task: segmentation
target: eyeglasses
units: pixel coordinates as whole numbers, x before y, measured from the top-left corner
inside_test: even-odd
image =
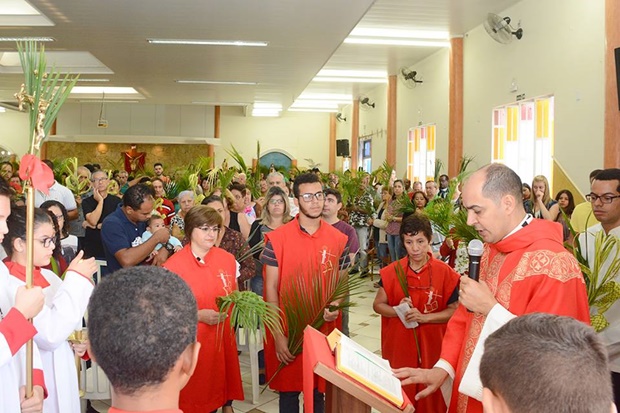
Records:
[[[273,198],[269,200],[269,204],[274,205],[280,205],[284,204],[284,200],[283,199],[279,199]]]
[[[102,181],[106,181],[108,180],[107,176],[106,178],[100,178],[92,179],[91,181],[95,183],[104,182]]]
[[[198,227],[201,231],[206,232],[219,233],[220,231],[220,227],[218,226],[211,226],[213,227],[205,226],[201,226],[203,227]]]
[[[313,194],[312,193],[308,193],[300,194],[300,198],[305,202],[312,202],[314,198],[318,201],[323,201],[325,198],[325,194],[322,192],[318,192]]]
[[[35,240],[41,243],[44,248],[56,247],[55,246],[55,237],[44,237],[43,239],[39,239],[35,238]]]
[[[586,195],[586,198],[589,202],[594,203],[598,200],[600,200],[602,204],[611,204],[615,198],[620,198],[620,195],[614,195],[616,196],[608,195],[599,195],[592,193]]]

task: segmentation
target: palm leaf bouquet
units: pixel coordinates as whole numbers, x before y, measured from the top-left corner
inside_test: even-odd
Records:
[[[620,283],[614,279],[620,272],[620,238],[612,234],[607,234],[602,230],[597,232],[594,237],[594,256],[588,261],[587,254],[582,253],[582,246],[579,239],[579,234],[573,229],[568,219],[568,226],[574,240],[573,244],[566,244],[567,249],[572,252],[578,262],[584,278],[590,308],[596,312],[591,311],[591,324],[595,331],[600,332],[609,326],[609,321],[605,318],[605,313],[620,297]]]
[[[271,331],[282,332],[282,327],[280,311],[275,305],[264,301],[262,297],[251,291],[240,291],[236,290],[225,296],[219,297],[215,300],[221,314],[222,313],[229,313],[231,327],[236,328],[248,328],[251,335],[255,335],[258,329],[264,337],[266,327]]]
[[[303,348],[303,333],[307,325],[319,330],[325,325],[324,310],[334,311],[353,306],[356,304],[345,298],[361,293],[360,289],[364,283],[364,279],[359,277],[359,274],[350,275],[345,271],[341,271],[336,267],[324,273],[314,269],[302,269],[292,276],[287,278],[291,282],[281,287],[280,294],[280,304],[283,309],[283,322],[282,331],[285,331],[288,337],[288,349],[293,356],[299,355]],[[282,362],[263,390],[267,388],[271,381],[285,365]],[[340,304],[333,305],[334,301]]]

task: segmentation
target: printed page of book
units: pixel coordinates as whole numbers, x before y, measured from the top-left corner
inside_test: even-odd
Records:
[[[342,335],[338,344],[336,354],[336,363],[338,370],[352,377],[358,381],[381,395],[399,407],[403,404],[402,388],[399,379],[394,376],[388,361],[371,352],[359,344],[347,337]]]

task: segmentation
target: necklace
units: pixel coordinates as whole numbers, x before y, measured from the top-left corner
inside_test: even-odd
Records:
[[[410,258],[408,263],[409,264],[409,268],[413,271],[417,273],[418,272],[428,263],[429,259],[428,255],[426,255],[426,258],[423,263],[419,267],[415,268],[413,267],[411,259]]]

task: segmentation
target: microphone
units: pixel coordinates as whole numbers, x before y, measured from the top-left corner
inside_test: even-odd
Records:
[[[474,239],[469,242],[467,247],[469,258],[468,277],[478,282],[479,277],[480,267],[480,260],[483,253],[483,242],[477,239]]]

